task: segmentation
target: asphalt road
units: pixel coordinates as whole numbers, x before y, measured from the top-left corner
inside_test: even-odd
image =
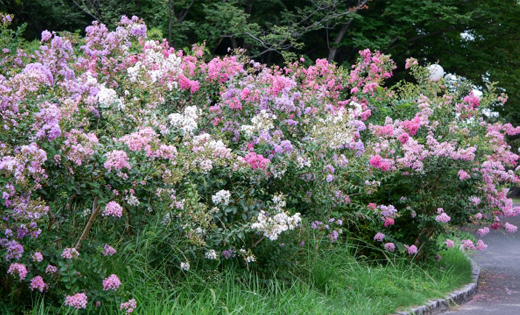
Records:
[[[442,314],[465,315],[520,315],[520,216],[511,218],[501,218],[502,223],[509,222],[519,227],[519,231],[513,234],[506,233],[504,230],[496,231],[492,231],[481,239],[488,245],[487,249],[474,255],[474,259],[482,269],[481,276],[477,293],[473,299],[467,303],[449,310]]]

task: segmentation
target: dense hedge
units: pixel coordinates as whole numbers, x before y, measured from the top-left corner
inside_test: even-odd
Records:
[[[267,67],[249,60],[238,52],[222,58],[204,59],[202,46],[188,51],[174,50],[164,41],[146,41],[146,25],[137,18],[123,18],[115,32],[96,22],[87,28],[85,38],[63,37],[44,31],[38,51],[3,51],[4,62],[0,79],[0,133],[1,247],[6,259],[2,264],[2,295],[20,303],[28,303],[28,289],[46,294],[48,303],[64,304],[79,309],[94,307],[100,303],[118,301],[129,314],[136,306],[131,294],[123,289],[125,280],[111,273],[106,267],[112,255],[118,255],[118,246],[152,221],[160,217],[169,240],[180,254],[167,261],[181,273],[192,268],[212,268],[232,261],[250,269],[263,271],[293,263],[293,254],[316,233],[329,237],[331,244],[348,234],[372,243],[384,250],[427,259],[437,252],[437,235],[447,237],[446,246],[453,246],[451,227],[473,221],[501,229],[500,216],[518,214],[499,184],[520,181],[512,169],[519,157],[511,152],[503,137],[520,133],[520,128],[486,122],[481,110],[508,99],[491,93],[479,98],[466,88],[432,76],[412,58],[406,63],[416,83],[403,82],[389,90],[381,87],[385,79],[391,77],[394,65],[389,56],[367,50],[361,51],[358,63],[348,70],[318,59],[311,67],[302,67],[303,60],[292,61],[285,67]],[[484,250],[485,243],[464,240],[463,247]],[[506,223],[503,227],[511,233],[517,228]],[[2,15],[4,29],[11,17]],[[483,226],[478,232],[483,235],[490,229]]]

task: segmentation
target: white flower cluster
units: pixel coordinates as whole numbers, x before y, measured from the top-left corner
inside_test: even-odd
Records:
[[[184,114],[175,113],[168,116],[170,122],[173,127],[183,130],[185,132],[192,134],[194,130],[198,128],[197,121],[199,117],[200,113],[200,109],[195,106],[189,106],[184,109]]]
[[[151,40],[146,42],[145,46],[150,48],[146,49],[145,59],[141,61],[136,62],[134,66],[127,69],[131,81],[136,83],[141,76],[140,74],[141,70],[149,75],[153,83],[169,75],[176,75],[181,71],[180,68],[181,58],[174,54],[170,54],[166,59],[160,46],[154,41]],[[173,84],[169,83],[167,87],[171,90],[177,87],[177,83],[175,81]],[[156,70],[149,66],[154,65]]]
[[[104,87],[105,86],[100,86],[100,90],[98,94],[98,100],[101,108],[108,108],[113,104],[119,102],[116,91],[112,89]]]
[[[171,216],[169,212],[167,213],[166,213],[162,221],[160,222],[164,225],[167,225],[171,223]]]
[[[322,143],[332,149],[339,149],[352,142],[354,138],[355,133],[349,125],[349,122],[354,119],[355,114],[347,113],[343,108],[334,113],[328,113],[326,119],[320,118],[318,121],[313,127],[312,132],[312,137],[321,143]]]
[[[352,102],[349,104],[351,107],[348,111],[348,120],[355,120],[363,111],[362,105],[356,102]]]
[[[255,262],[256,261],[256,257],[250,252],[250,250],[247,251],[243,248],[239,250],[240,255],[242,256],[247,263]]]
[[[199,165],[202,171],[205,173],[209,172],[213,167],[213,163],[212,160],[206,159],[199,163]]]
[[[197,156],[193,162],[194,167],[198,163],[201,170],[205,173],[209,172],[213,167],[214,164],[227,164],[227,160],[232,159],[232,151],[220,140],[213,140],[210,135],[206,133],[201,134],[193,137],[192,146],[193,144],[192,151],[198,153]]]
[[[286,205],[285,197],[281,194],[275,194],[273,198],[273,200],[274,206],[270,207],[272,209],[276,211],[277,212],[281,212]]]
[[[229,191],[225,190],[221,190],[211,197],[214,204],[221,204],[221,203],[228,206],[231,195]]]
[[[307,160],[300,156],[297,156],[296,159],[296,161],[298,169],[301,169],[305,167],[311,167],[311,162],[308,160]]]
[[[278,119],[276,115],[269,114],[266,110],[262,110],[259,114],[253,117],[251,121],[252,121],[253,125],[242,125],[241,130],[245,132],[248,137],[252,136],[254,132],[258,132],[262,130],[269,130],[274,129],[273,120]]]
[[[212,157],[221,158],[229,158],[231,155],[231,150],[220,140],[212,140],[210,134],[206,133],[201,133],[203,134],[198,135],[193,138],[193,145],[199,147],[203,147],[196,150],[198,151],[205,150],[211,151]]]
[[[301,223],[300,213],[296,213],[295,215],[291,216],[284,212],[279,213],[273,216],[269,216],[269,214],[262,210],[258,216],[257,221],[251,225],[251,228],[258,231],[263,232],[263,235],[273,241],[278,239],[279,235],[283,232],[288,230],[292,230],[296,227]]]
[[[298,226],[301,222],[300,213],[297,213],[292,216],[290,216],[285,212],[282,211],[286,204],[285,200],[283,195],[275,195],[273,198],[274,206],[270,207],[272,210],[276,211],[276,215],[272,216],[268,213],[262,210],[258,216],[257,221],[251,225],[251,228],[258,231],[263,232],[263,235],[273,241],[278,239],[279,235],[283,232],[288,230],[292,230]]]
[[[99,84],[96,78],[92,76],[90,72],[86,72],[84,77],[86,85],[93,87],[98,87],[99,91],[97,95],[97,100],[101,108],[109,108],[115,104],[117,109],[124,109],[125,107],[124,101],[118,97],[117,93],[114,89],[108,88],[103,84]]]
[[[217,254],[215,250],[214,249],[210,249],[209,251],[205,253],[205,258],[213,260],[216,260],[217,258]]]
[[[180,268],[182,269],[180,270],[187,271],[190,269],[190,263],[188,262],[181,262]]]
[[[134,194],[130,194],[125,197],[125,199],[129,205],[134,206],[136,206],[140,204],[140,202],[137,197],[136,198]]]
[[[285,174],[287,170],[286,169],[282,169],[278,170],[279,169],[274,169],[270,172],[272,172],[274,178],[282,178],[284,174]]]

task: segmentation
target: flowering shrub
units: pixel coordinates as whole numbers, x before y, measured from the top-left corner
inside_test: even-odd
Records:
[[[506,100],[491,93],[482,98],[449,90],[442,79],[430,81],[428,71],[413,60],[406,62],[418,83],[403,83],[391,89],[381,88],[395,66],[388,56],[365,50],[351,72],[321,60],[305,69],[298,60],[283,67],[267,67],[238,55],[206,60],[197,45],[188,53],[169,47],[166,41],[147,41],[145,24],[137,18],[123,18],[114,32],[96,22],[87,28],[84,40],[44,31],[40,49],[33,54],[20,51],[20,57],[4,67],[13,67],[0,78],[0,138],[1,246],[6,259],[2,265],[8,285],[15,288],[15,282],[26,281],[31,289],[49,294],[57,303],[79,309],[94,307],[102,300],[119,302],[120,310],[130,314],[137,306],[122,288],[126,280],[106,270],[112,256],[118,254],[117,244],[159,216],[166,232],[182,255],[170,263],[181,274],[202,265],[217,266],[219,260],[234,260],[249,268],[278,264],[277,260],[290,261],[289,253],[305,242],[305,230],[318,230],[334,244],[347,228],[351,233],[370,234],[366,239],[384,250],[423,257],[435,252],[433,237],[451,234],[450,226],[476,221],[495,229],[502,228],[500,217],[519,214],[520,209],[512,205],[498,185],[519,182],[515,167],[519,156],[511,153],[503,137],[520,132],[509,124],[488,124],[480,113],[492,102]],[[469,239],[462,245],[473,250],[487,247],[480,239],[475,246]],[[506,223],[505,230],[515,232],[517,228]],[[92,227],[105,233],[90,234]],[[446,239],[446,246],[453,246],[453,240]],[[11,21],[2,17],[3,26]]]

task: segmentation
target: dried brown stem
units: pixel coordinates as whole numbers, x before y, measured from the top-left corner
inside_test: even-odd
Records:
[[[264,238],[265,240],[265,236],[262,236],[258,241],[253,244],[252,248],[255,248]]]
[[[95,197],[92,207],[92,212],[88,222],[87,223],[75,247],[76,250],[80,248],[81,244],[81,242],[85,239],[88,234],[93,223],[101,208],[98,204],[98,197]]]

